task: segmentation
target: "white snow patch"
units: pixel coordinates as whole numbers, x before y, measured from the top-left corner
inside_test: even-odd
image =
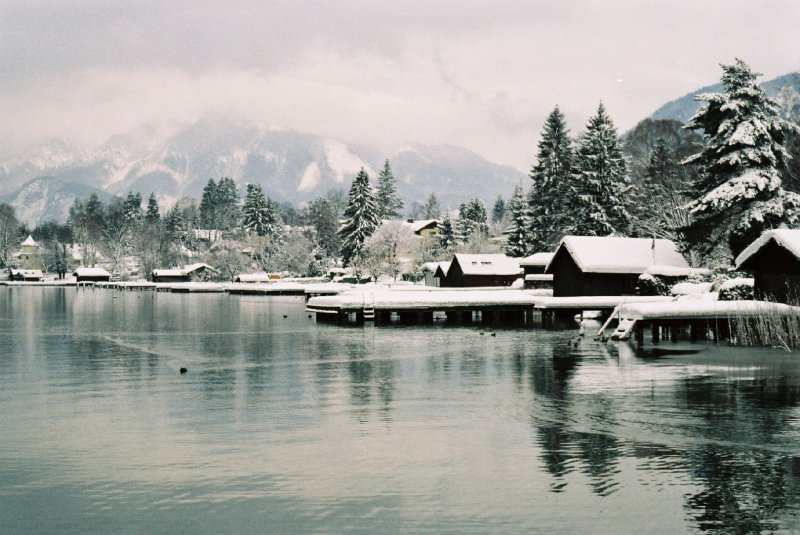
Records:
[[[312,190],[320,184],[320,170],[319,165],[315,162],[313,162],[306,167],[297,189],[297,191],[303,192]]]
[[[336,182],[341,183],[353,177],[362,167],[369,173],[374,173],[370,166],[359,157],[350,151],[346,145],[340,142],[330,139],[325,139],[323,145],[326,161],[334,176]]]

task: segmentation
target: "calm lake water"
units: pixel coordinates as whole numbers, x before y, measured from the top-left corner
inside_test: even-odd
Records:
[[[338,327],[309,320],[303,299],[138,293],[46,288],[0,288],[0,533],[675,533],[701,531],[800,531],[800,354],[671,343],[638,354],[629,344],[604,344],[584,339],[574,348],[577,331],[499,330],[494,337],[479,327]]]

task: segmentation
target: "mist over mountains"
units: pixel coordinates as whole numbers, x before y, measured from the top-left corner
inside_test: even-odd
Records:
[[[140,191],[145,198],[153,191],[166,206],[183,196],[199,198],[209,178],[232,177],[243,191],[245,183],[259,183],[272,199],[294,203],[308,202],[335,188],[348,188],[353,177],[362,166],[375,178],[386,157],[390,160],[401,195],[408,203],[423,200],[433,191],[444,206],[454,206],[470,197],[479,196],[488,203],[500,195],[507,197],[525,175],[513,167],[495,164],[466,149],[450,146],[407,145],[387,151],[373,147],[352,145],[333,139],[287,130],[270,130],[222,119],[206,119],[187,126],[161,140],[155,131],[145,128],[110,140],[96,151],[84,151],[60,141],[43,144],[29,153],[0,163],[0,199],[13,205],[20,219],[32,224],[48,219],[64,220],[75,197],[84,197],[91,191],[124,196],[129,191]]]
[[[64,221],[75,198],[84,198],[94,191],[104,199],[138,190],[145,198],[153,191],[166,208],[180,197],[199,198],[208,179],[229,176],[235,180],[243,191],[246,183],[259,183],[272,199],[298,204],[310,201],[335,188],[348,189],[352,177],[363,166],[374,179],[386,158],[390,159],[400,194],[408,205],[423,201],[433,191],[444,207],[454,207],[471,197],[480,197],[488,206],[499,195],[508,198],[516,184],[527,184],[527,175],[514,167],[493,163],[466,149],[453,146],[407,145],[388,149],[347,143],[334,139],[296,131],[260,128],[250,123],[216,117],[195,121],[168,135],[148,126],[114,137],[97,149],[86,150],[59,139],[41,144],[28,152],[0,162],[0,202],[12,203],[20,220],[32,225],[51,219]],[[696,94],[722,90],[719,84],[705,87],[665,104],[623,136],[629,157],[646,161],[646,152],[656,137],[674,137],[687,147],[699,141],[679,127],[695,113],[700,104],[693,99]],[[769,95],[778,99],[800,95],[800,73],[791,73],[761,84]],[[536,149],[531,143],[531,158]]]

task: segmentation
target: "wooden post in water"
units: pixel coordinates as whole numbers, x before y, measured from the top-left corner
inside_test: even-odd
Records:
[[[674,323],[670,325],[670,336],[671,340],[673,343],[677,343],[679,339],[679,330],[678,325]]]
[[[642,347],[644,344],[644,325],[638,321],[635,326],[635,334],[636,342],[638,347]]]
[[[657,322],[653,322],[651,325],[651,335],[652,343],[657,345],[660,341],[660,326]]]

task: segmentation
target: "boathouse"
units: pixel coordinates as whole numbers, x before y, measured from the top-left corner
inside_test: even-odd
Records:
[[[189,282],[197,280],[206,280],[212,274],[219,272],[207,264],[201,263],[196,263],[179,269],[157,269],[152,271],[152,282]]]
[[[111,275],[109,272],[102,268],[94,267],[80,267],[75,269],[73,275],[76,279],[77,282],[106,282],[110,281]]]
[[[246,273],[240,274],[235,277],[233,282],[242,283],[264,283],[271,282],[280,278],[280,276],[276,274],[271,274],[264,272],[258,272],[256,273]]]
[[[444,278],[440,279],[443,287],[470,287],[511,286],[515,280],[522,277],[522,270],[519,265],[519,260],[507,256],[503,254],[466,254],[456,253],[445,274],[443,269]]]
[[[9,272],[9,280],[14,281],[35,282],[39,282],[43,280],[44,276],[41,270],[35,269],[15,269],[11,268]]]
[[[656,265],[689,268],[688,264],[671,240],[659,239],[615,237],[565,236],[562,240],[544,272],[553,275],[553,297],[634,295],[638,278],[648,267]]]
[[[552,274],[545,274],[545,268],[552,259],[555,254],[550,252],[539,252],[522,259],[519,262],[520,267],[524,270],[525,288],[529,289],[552,288],[552,284],[553,278]]]
[[[445,286],[447,274],[449,270],[451,263],[450,261],[441,261],[443,262],[438,262],[438,266],[433,276],[435,280],[435,284],[433,285],[440,287]]]
[[[763,298],[783,303],[797,302],[800,297],[800,229],[774,229],[764,233],[744,250],[739,255],[735,261],[736,269],[752,272],[754,280],[754,293],[757,298]]]

